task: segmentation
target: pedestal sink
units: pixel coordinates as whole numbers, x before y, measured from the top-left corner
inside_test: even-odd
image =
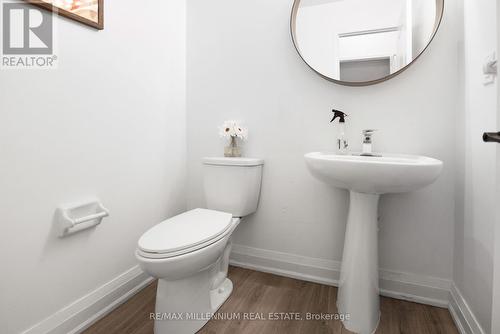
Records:
[[[416,190],[432,183],[437,179],[441,172],[443,163],[438,160],[421,156],[382,154],[381,156],[337,155],[328,153],[314,152],[305,155],[306,163],[313,176],[326,183],[335,187],[346,189],[350,191],[350,202],[337,300],[338,312],[349,316],[344,321],[344,325],[348,330],[362,334],[370,334],[376,331],[380,317],[379,300],[377,215],[379,198],[381,194],[409,192]]]

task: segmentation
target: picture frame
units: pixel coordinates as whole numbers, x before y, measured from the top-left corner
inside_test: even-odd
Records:
[[[76,21],[99,30],[104,30],[104,0],[73,0],[73,3],[68,3],[68,1],[56,0],[23,0],[26,2],[38,7],[40,7],[53,12],[59,15]],[[72,9],[68,8],[71,6],[75,7]]]

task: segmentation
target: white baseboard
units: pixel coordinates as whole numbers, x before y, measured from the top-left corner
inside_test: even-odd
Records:
[[[461,334],[485,334],[485,332],[478,321],[459,289],[452,283],[450,294],[450,302],[449,309],[453,319],[458,329]]]
[[[448,308],[457,327],[461,334],[486,334],[463,296],[451,280],[380,269],[380,283],[381,295],[385,296],[444,308]],[[337,286],[340,275],[340,262],[306,257],[290,254],[238,245],[233,245],[230,262],[232,265],[302,280],[323,284]]]
[[[329,285],[337,286],[340,275],[340,262],[313,258],[238,245],[233,245],[230,261],[231,265],[293,278]],[[451,284],[449,280],[381,269],[380,274],[380,284],[381,294],[388,297],[411,301],[446,308],[449,304],[449,293]]]
[[[21,334],[74,334],[82,332],[98,320],[126,301],[154,280],[143,272],[140,267],[136,266],[25,331]],[[412,274],[380,269],[380,282],[381,294],[388,297],[416,302],[449,309],[455,323],[461,334],[486,334],[480,325],[463,296],[454,284],[448,280]],[[233,245],[230,261],[232,265],[249,269],[322,284],[337,286],[340,275],[340,262],[314,258],[238,245]]]
[[[149,284],[154,279],[145,274],[137,265],[119,276],[88,294],[23,332],[23,334],[72,334],[82,332],[98,320],[126,301],[136,293]]]

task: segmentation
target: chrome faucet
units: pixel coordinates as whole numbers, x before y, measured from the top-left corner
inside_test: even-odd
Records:
[[[363,143],[361,156],[375,156],[372,151],[372,136],[376,130],[372,129],[366,129],[368,130],[363,130]]]

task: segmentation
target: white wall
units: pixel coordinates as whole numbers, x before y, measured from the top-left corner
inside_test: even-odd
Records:
[[[493,296],[492,315],[492,333],[496,333],[500,332],[500,207],[496,205],[495,233],[494,246],[494,262]],[[500,148],[497,144],[496,149],[496,164],[497,168],[496,179],[496,198],[500,198]],[[497,6],[497,56],[500,49],[500,6]],[[500,115],[500,85],[497,84],[497,128],[500,128],[500,119],[498,115]]]
[[[494,258],[493,262],[494,268],[493,291],[492,316],[492,333],[500,332],[500,207],[496,206],[495,232],[494,241]],[[497,144],[496,151],[496,164],[497,168],[496,173],[496,198],[500,198],[500,148]],[[497,56],[500,49],[500,6],[497,6]],[[497,85],[497,129],[500,128],[500,119],[498,115],[500,115],[500,85]]]
[[[134,250],[141,234],[156,223],[185,209],[185,24],[183,1],[145,1],[139,5],[133,0],[107,0],[105,30],[100,32],[65,19],[57,18],[59,69],[50,71],[2,71],[0,78],[0,213],[1,220],[0,251],[3,267],[0,277],[0,326],[2,334],[19,333],[136,265]],[[94,229],[63,239],[54,236],[53,213],[58,204],[96,195],[110,209],[111,217]]]
[[[495,131],[497,122],[496,110],[497,102],[496,84],[485,86],[483,82],[482,66],[487,56],[496,50],[496,9],[494,1],[486,1],[464,0],[464,43],[463,47],[464,89],[464,119],[458,130],[459,160],[461,164],[457,187],[457,214],[454,268],[454,282],[475,314],[486,333],[490,333],[491,319],[493,265],[493,250],[495,211],[497,200],[495,191],[496,159],[496,146],[482,143],[482,132],[487,131]]]
[[[187,86],[189,190],[188,199],[190,207],[203,206],[201,157],[222,154],[224,143],[218,138],[217,127],[224,119],[243,119],[250,129],[250,138],[245,147],[245,155],[265,158],[261,201],[258,212],[244,221],[236,231],[235,242],[242,245],[324,259],[341,260],[348,203],[348,192],[331,188],[315,180],[307,171],[303,158],[304,153],[319,150],[333,150],[335,139],[330,110],[335,107],[349,113],[348,132],[353,150],[361,150],[361,129],[374,128],[381,130],[374,137],[375,149],[379,151],[428,155],[443,160],[445,167],[442,175],[435,184],[415,193],[383,197],[380,206],[380,265],[385,268],[448,279],[452,277],[454,225],[455,119],[460,82],[457,67],[458,18],[454,2],[449,3],[443,25],[428,53],[402,75],[385,83],[365,88],[352,88],[336,85],[317,76],[300,60],[290,40],[289,20],[292,1],[188,0],[187,57]]]

